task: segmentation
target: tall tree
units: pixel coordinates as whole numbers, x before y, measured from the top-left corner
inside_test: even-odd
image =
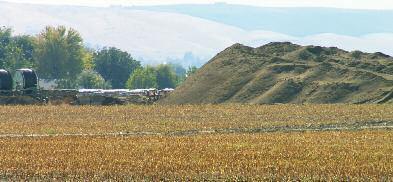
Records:
[[[159,89],[170,88],[175,88],[176,86],[176,75],[174,71],[170,65],[158,65],[156,71],[157,69],[157,81],[158,87]]]
[[[11,33],[12,33],[11,29],[3,27],[4,28],[0,28],[0,68],[6,68],[7,64],[7,61],[9,53],[9,45],[11,41]]]
[[[0,28],[0,68],[9,69],[7,70],[13,71],[19,68],[28,67],[35,67],[33,56],[34,48],[34,41],[33,37],[27,36],[12,36],[12,30],[9,28]]]
[[[86,47],[85,46],[84,53],[83,62],[83,66],[85,70],[93,70],[94,68],[93,58],[95,51],[96,50]]]
[[[157,76],[156,71],[153,67],[147,66],[144,68],[140,68],[136,69],[130,77],[126,84],[127,88],[132,89],[140,89],[157,88]]]
[[[140,62],[133,59],[129,53],[125,52],[113,47],[105,48],[98,52],[94,54],[93,60],[95,69],[99,74],[103,76],[104,79],[110,82],[113,88],[117,89],[121,88],[125,88],[126,83],[130,76],[136,69],[141,67]]]
[[[177,63],[170,63],[168,64],[174,72],[176,77],[175,85],[176,87],[185,81],[186,77],[186,72],[187,70],[181,65]]]
[[[35,55],[38,62],[38,70],[42,78],[61,80],[66,83],[74,81],[78,75],[82,72],[85,54],[83,45],[83,41],[79,33],[73,29],[68,29],[62,25],[58,27],[46,27],[44,31],[39,34],[37,40],[36,53]],[[69,86],[74,85],[70,83]]]

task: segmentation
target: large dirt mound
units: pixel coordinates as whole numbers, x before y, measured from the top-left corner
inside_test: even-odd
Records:
[[[261,103],[265,104],[280,103],[393,103],[393,58],[382,53],[375,53],[371,54],[358,51],[349,52],[333,47],[329,48],[316,46],[301,46],[286,42],[281,43],[272,43],[256,48],[249,47],[238,44],[233,45],[217,55],[187,80],[172,94],[160,102],[172,104],[217,103]]]

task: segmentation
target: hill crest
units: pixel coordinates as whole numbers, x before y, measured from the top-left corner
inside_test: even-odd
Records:
[[[260,47],[254,48],[240,44],[234,44],[218,54],[204,66],[194,75],[189,78],[170,96],[161,102],[166,103],[182,104],[211,103],[250,103],[263,104],[286,103],[380,103],[393,102],[392,94],[393,88],[393,57],[380,53],[365,53],[358,51],[348,52],[335,47],[307,46],[302,46],[288,42],[273,42]]]

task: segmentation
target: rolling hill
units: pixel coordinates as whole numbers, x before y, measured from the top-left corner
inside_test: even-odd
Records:
[[[172,94],[161,102],[167,104],[227,103],[248,103],[263,104],[288,103],[393,103],[393,58],[382,53],[365,53],[358,51],[348,52],[334,47],[302,46],[286,42],[275,42],[256,48],[236,44],[226,49],[217,55],[190,77]]]

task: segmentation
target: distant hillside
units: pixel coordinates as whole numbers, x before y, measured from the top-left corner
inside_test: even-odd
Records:
[[[186,80],[172,95],[165,99],[161,103],[180,104],[209,103],[261,103],[265,104],[280,103],[393,103],[393,57],[380,53],[364,53],[359,51],[349,52],[335,48],[330,48],[315,46],[302,46],[285,42],[283,43],[271,43],[261,47],[254,48],[236,44],[221,52],[200,69],[197,73]]]
[[[221,3],[214,4],[193,4],[153,6],[137,6],[131,8],[136,9],[162,12],[179,13],[214,21],[252,31],[261,30],[276,32],[293,36],[305,36],[324,33],[330,33],[353,36],[360,36],[380,32],[393,32],[393,24],[386,20],[393,19],[393,10],[356,10],[328,8],[273,8]]]
[[[265,8],[225,4],[199,5],[183,5],[140,7],[122,7],[118,6],[108,7],[91,7],[56,5],[47,5],[15,3],[4,2],[0,0],[0,26],[12,27],[15,34],[37,34],[47,25],[55,26],[62,25],[76,29],[82,36],[90,48],[100,48],[104,46],[114,46],[131,53],[134,58],[141,60],[143,64],[158,64],[166,62],[178,63],[186,67],[193,65],[203,65],[219,51],[237,42],[251,46],[258,46],[271,42],[288,41],[303,45],[337,46],[348,51],[357,50],[368,52],[374,52],[379,51],[393,56],[393,49],[391,45],[393,41],[393,25],[390,20],[393,16],[393,11],[352,10],[317,8]]]

